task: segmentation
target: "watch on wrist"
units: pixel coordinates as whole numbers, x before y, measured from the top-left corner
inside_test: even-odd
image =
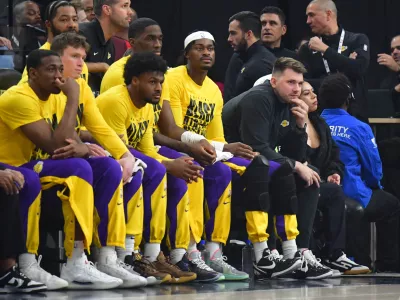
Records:
[[[304,132],[307,128],[307,123],[305,123],[303,128],[299,127],[296,123],[296,127],[301,130],[304,130]]]

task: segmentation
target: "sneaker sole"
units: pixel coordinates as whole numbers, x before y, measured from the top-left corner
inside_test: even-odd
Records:
[[[223,274],[225,278],[225,281],[241,281],[249,279],[249,275],[248,274],[246,275],[242,275],[242,276],[227,274]]]
[[[37,293],[44,292],[48,290],[46,287],[34,287],[30,288],[20,289],[13,287],[3,287],[5,288],[0,288],[0,294],[3,293],[9,294],[12,293]]]
[[[185,283],[193,281],[197,278],[197,275],[195,274],[191,276],[181,277],[177,278],[172,276],[172,277],[169,283],[174,284],[178,284]]]
[[[163,278],[164,279],[158,280],[159,284],[161,284],[170,283],[172,279],[172,277],[169,273],[168,275]]]
[[[122,285],[119,286],[119,288],[134,288],[145,287],[147,284],[147,280],[146,283],[143,283],[135,281],[134,282],[128,281],[124,281]]]
[[[118,282],[114,283],[83,283],[73,282],[69,282],[68,289],[81,290],[102,290],[113,289],[118,287],[122,284]]]
[[[284,270],[280,272],[272,273],[271,278],[273,278],[286,275],[287,274],[297,270],[300,269],[302,262],[301,264],[301,260],[299,260],[288,269]]]
[[[367,274],[371,273],[371,270],[367,269],[369,270],[348,270],[343,272],[343,275],[356,275]]]
[[[51,287],[47,286],[47,290],[50,291],[65,289],[68,287],[68,282],[67,282],[61,286],[55,287]]]
[[[325,279],[331,277],[332,277],[333,272],[331,270],[330,272],[323,274],[319,276],[313,277],[307,277],[304,279],[309,280],[318,280]]]
[[[214,282],[223,281],[225,280],[225,276],[223,275],[218,275],[212,278],[206,279],[196,279],[195,282],[211,283]]]

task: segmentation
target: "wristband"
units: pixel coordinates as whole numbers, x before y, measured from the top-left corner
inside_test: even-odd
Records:
[[[196,133],[188,131],[185,131],[181,136],[181,141],[185,143],[192,144],[196,143],[204,139],[206,139],[205,137]]]

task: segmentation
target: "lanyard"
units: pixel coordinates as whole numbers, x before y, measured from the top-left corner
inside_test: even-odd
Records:
[[[341,33],[338,49],[338,53],[340,54],[342,53],[342,49],[344,41],[345,34],[345,30],[343,29]],[[326,59],[322,57],[323,61],[327,74],[330,74],[330,70],[329,65]]]

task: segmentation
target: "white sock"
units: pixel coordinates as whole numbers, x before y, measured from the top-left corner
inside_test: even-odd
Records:
[[[114,246],[104,246],[99,249],[99,253],[98,262],[106,262],[106,258],[113,255],[114,254],[116,254],[116,251]]]
[[[83,241],[75,241],[74,244],[74,249],[73,249],[71,257],[70,256],[67,260],[67,264],[70,263],[74,263],[84,257],[84,245]]]
[[[170,253],[170,260],[171,264],[175,264],[182,260],[182,259],[186,252],[186,249],[180,248],[175,248],[177,249],[172,249]]]
[[[220,243],[214,242],[210,242],[208,240],[205,246],[205,249],[209,252],[210,256],[210,258],[214,258],[213,257],[216,251],[220,249]]]
[[[35,254],[28,253],[24,253],[20,255],[19,254],[18,263],[20,268],[23,269],[27,267],[31,264],[35,262],[36,262],[36,258]]]
[[[132,235],[128,235],[126,236],[125,245],[125,249],[124,249],[121,247],[116,247],[116,249],[118,257],[121,261],[125,261],[125,257],[132,254],[134,250],[135,237]]]
[[[156,243],[146,243],[144,246],[144,256],[151,262],[152,262],[156,261],[159,254],[161,250],[160,244]]]
[[[293,259],[297,251],[297,247],[296,240],[294,239],[285,241],[282,242],[282,246],[283,258],[286,259]]]
[[[268,249],[268,246],[267,241],[263,241],[265,242],[257,242],[253,243],[254,250],[256,263],[258,263],[262,257],[263,253],[265,249]]]
[[[188,247],[187,252],[190,253],[197,250],[197,244],[192,234],[191,233],[190,241]]]

